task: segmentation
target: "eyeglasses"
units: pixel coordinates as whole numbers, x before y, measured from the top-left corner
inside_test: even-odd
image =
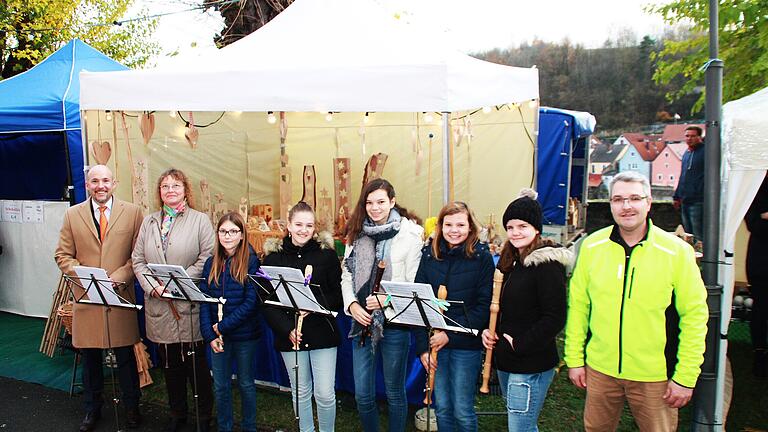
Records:
[[[241,233],[241,229],[233,229],[229,230],[219,229],[218,234],[223,237],[224,237],[228,236],[233,237]]]
[[[181,184],[175,184],[167,185],[169,184],[164,184],[160,186],[160,189],[165,192],[169,191],[170,190],[178,191],[183,189],[185,187]]]
[[[628,197],[615,196],[611,197],[610,201],[612,205],[621,206],[628,202],[631,205],[638,205],[644,201],[648,197],[646,196],[636,195],[632,195]]]

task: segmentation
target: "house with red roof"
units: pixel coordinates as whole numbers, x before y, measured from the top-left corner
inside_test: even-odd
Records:
[[[667,145],[652,163],[651,170],[652,175],[650,179],[652,187],[670,187],[673,191],[677,188],[681,167],[682,156],[688,146],[684,143],[672,143]]]
[[[614,142],[614,146],[624,144],[628,146],[628,149],[618,162],[618,171],[621,172],[630,170],[638,172],[651,179],[651,164],[662,152],[667,145],[662,139],[662,135],[648,135],[640,133],[624,133]]]
[[[684,133],[685,135],[685,129],[690,126],[696,126],[700,127],[704,131],[706,126],[702,124],[669,124],[671,125],[666,125],[662,134],[662,138],[663,142],[667,144],[678,143],[685,143]]]

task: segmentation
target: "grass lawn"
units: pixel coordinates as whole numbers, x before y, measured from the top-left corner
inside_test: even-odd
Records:
[[[745,323],[737,322],[731,326],[729,355],[732,362],[734,377],[734,393],[727,424],[727,431],[768,431],[768,380],[757,380],[751,374],[751,347],[748,341],[748,329]],[[555,377],[540,418],[540,431],[582,431],[584,392],[576,388],[567,380],[567,368],[563,368]],[[266,431],[295,431],[290,394],[270,389],[259,388],[257,414],[259,427]],[[337,395],[337,413],[336,430],[340,432],[359,431],[360,427],[353,396],[339,391]],[[160,371],[156,368],[151,371],[156,383],[144,390],[144,401],[165,405],[165,390]],[[477,412],[503,412],[504,406],[500,396],[477,395]],[[479,421],[480,431],[497,431],[506,430],[506,415],[481,415]],[[679,431],[691,430],[691,408],[687,407],[680,411]],[[626,406],[618,430],[623,431],[633,431],[637,429]],[[386,430],[386,405],[380,404],[382,430]],[[239,396],[235,389],[236,418],[239,418]],[[416,431],[411,419],[407,431]],[[411,407],[410,420],[419,407]]]

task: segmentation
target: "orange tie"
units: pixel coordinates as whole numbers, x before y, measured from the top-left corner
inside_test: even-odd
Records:
[[[99,223],[100,233],[100,238],[101,242],[103,242],[105,237],[108,225],[108,220],[105,214],[106,206],[100,206],[99,208],[100,214]]]

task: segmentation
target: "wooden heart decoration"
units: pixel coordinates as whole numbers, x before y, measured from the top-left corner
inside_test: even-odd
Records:
[[[105,165],[109,161],[112,152],[111,145],[108,141],[99,142],[97,141],[92,141],[90,144],[91,149],[91,153],[97,163],[101,165]]]
[[[153,134],[155,126],[155,118],[153,113],[144,113],[140,115],[140,129],[145,145],[149,145],[148,144]]]

